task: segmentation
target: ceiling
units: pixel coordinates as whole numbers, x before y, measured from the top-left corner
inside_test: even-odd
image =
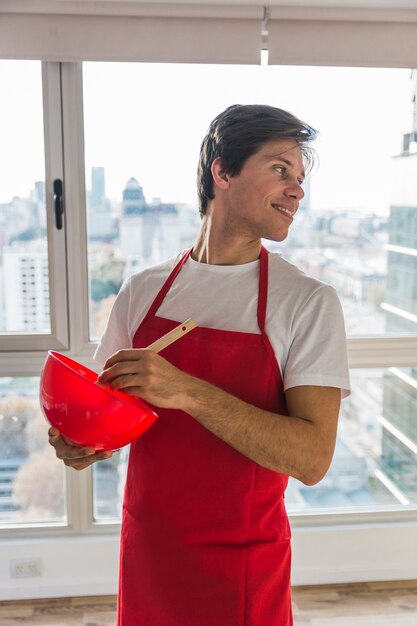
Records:
[[[296,1],[292,0],[211,0],[161,0],[145,0],[145,2],[138,0],[127,0],[133,4],[210,4],[217,5],[221,4],[226,5],[261,5],[289,7],[297,8],[306,7],[322,7],[345,8],[362,8],[407,9],[417,9],[417,0],[300,0]],[[89,0],[89,1],[101,3],[110,2],[115,2],[115,0]],[[126,3],[126,0],[116,0],[116,2],[121,2]]]
[[[160,0],[73,0],[72,4],[86,5],[91,4],[103,5],[110,4],[137,4],[141,5],[162,4],[190,4],[221,5],[270,6],[299,8],[306,7],[358,8],[399,9],[417,9],[417,0],[268,0]],[[54,0],[55,4],[66,4],[69,0]],[[35,4],[42,4],[42,0],[31,0]]]

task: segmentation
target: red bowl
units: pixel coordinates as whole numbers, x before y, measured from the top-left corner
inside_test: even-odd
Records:
[[[43,369],[40,382],[40,404],[47,421],[54,426],[66,437],[81,446],[91,446],[98,450],[116,450],[130,443],[148,429],[158,417],[142,400],[120,391],[114,391],[109,388],[95,384],[98,377],[96,373],[61,353],[49,350]]]

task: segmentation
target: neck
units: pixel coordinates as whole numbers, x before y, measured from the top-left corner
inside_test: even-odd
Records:
[[[251,262],[259,258],[261,249],[261,243],[259,239],[253,239],[231,232],[221,221],[215,218],[214,214],[208,214],[203,217],[202,224],[191,254],[192,258],[198,262],[216,265],[239,265]]]

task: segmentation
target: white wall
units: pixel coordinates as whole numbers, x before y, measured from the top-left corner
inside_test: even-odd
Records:
[[[417,578],[417,540],[415,523],[397,524],[391,523],[377,526],[369,524],[332,527],[308,528],[294,528],[293,533],[293,560],[292,585],[326,584],[409,579]],[[0,541],[0,601],[5,600],[117,594],[119,544],[118,535],[108,536],[90,536],[80,537],[57,537],[49,539]],[[11,577],[10,560],[30,557],[42,559],[42,576],[16,579]]]

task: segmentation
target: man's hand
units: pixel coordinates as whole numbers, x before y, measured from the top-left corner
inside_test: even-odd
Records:
[[[57,458],[61,459],[67,467],[71,467],[77,470],[81,470],[86,468],[97,461],[106,459],[111,457],[113,453],[110,451],[102,451],[98,452],[92,447],[79,447],[74,443],[70,443],[68,439],[64,439],[63,437],[55,427],[51,427],[48,432],[50,445],[54,447]]]
[[[195,379],[174,366],[158,354],[146,349],[127,349],[119,351],[110,357],[104,365],[103,371],[98,378],[98,384],[109,385],[112,390],[120,390],[141,398],[160,408],[183,409],[185,397]]]

